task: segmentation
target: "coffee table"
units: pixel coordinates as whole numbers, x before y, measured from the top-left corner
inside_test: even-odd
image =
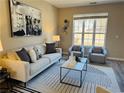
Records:
[[[72,63],[68,60],[60,67],[60,83],[62,83],[74,86],[79,87],[83,86],[82,85],[82,76],[83,78],[83,82],[84,81],[86,74],[87,70],[87,66],[88,60],[87,58],[80,58],[80,62]],[[62,81],[66,78],[67,75],[71,70],[80,72],[80,81],[79,79],[80,83],[79,85],[75,85],[67,82]],[[67,69],[68,70],[65,75],[62,76],[63,71],[62,73],[63,69]],[[82,74],[83,71],[85,71],[84,77]]]

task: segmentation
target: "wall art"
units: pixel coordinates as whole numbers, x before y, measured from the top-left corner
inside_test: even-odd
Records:
[[[11,26],[12,30],[11,34],[13,37],[22,36],[38,36],[42,34],[41,19],[41,13],[39,9],[34,8],[30,6],[15,0],[10,0],[10,8],[11,22]]]

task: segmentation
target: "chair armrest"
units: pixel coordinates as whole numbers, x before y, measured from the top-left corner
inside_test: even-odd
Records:
[[[81,54],[83,58],[84,56],[84,46],[81,46]]]
[[[2,61],[1,65],[6,68],[7,68],[8,72],[10,72],[11,78],[24,82],[27,82],[29,77],[30,72],[29,74],[30,70],[30,66],[29,62],[22,61],[18,60],[4,59],[1,59],[1,63]]]
[[[85,47],[81,46],[81,52],[84,52],[84,48]]]
[[[103,53],[106,57],[107,55],[107,51],[104,47],[103,49]]]
[[[71,52],[72,51],[72,47],[73,46],[69,47],[68,51]]]
[[[57,53],[61,53],[62,55],[62,48],[56,48]]]
[[[92,46],[89,50],[89,54],[92,53],[93,48]]]
[[[72,47],[73,46],[69,47],[68,51],[68,55],[71,55]]]
[[[88,56],[89,60],[90,60],[92,52],[93,47],[91,47],[88,52]]]

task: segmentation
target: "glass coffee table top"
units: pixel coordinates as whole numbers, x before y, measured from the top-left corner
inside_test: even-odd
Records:
[[[88,59],[86,58],[80,58],[80,62],[76,62],[72,60],[67,60],[60,68],[60,82],[66,84],[73,85],[74,86],[81,87],[82,85],[82,71],[85,71],[86,72],[87,71],[87,67]],[[65,82],[63,82],[64,78],[66,77],[70,70],[79,71],[80,73],[79,78],[80,76],[80,85],[76,85]],[[62,75],[63,69],[68,69],[69,70],[63,77]],[[86,73],[85,72],[84,78],[85,78]]]

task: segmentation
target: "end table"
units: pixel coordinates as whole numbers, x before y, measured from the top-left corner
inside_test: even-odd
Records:
[[[6,72],[8,71],[2,71],[1,69],[0,74],[0,81],[3,80],[5,80],[6,84],[6,88],[4,87],[5,88],[1,87],[0,86],[0,91],[3,91],[1,90],[5,91],[10,89],[10,86],[8,81],[10,78],[10,73]]]

